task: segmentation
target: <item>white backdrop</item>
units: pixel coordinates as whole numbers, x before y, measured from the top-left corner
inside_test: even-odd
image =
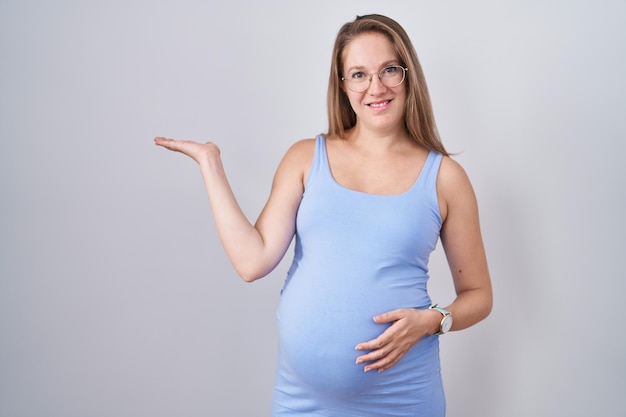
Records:
[[[325,96],[332,43],[340,25],[360,14],[379,12],[397,19],[412,37],[425,70],[444,142],[468,171],[476,189],[495,292],[495,307],[489,319],[471,329],[442,338],[442,358],[449,417],[626,416],[626,342],[621,307],[626,287],[621,260],[625,255],[625,142],[626,84],[625,1],[406,1],[224,2],[143,0],[83,1],[0,0],[0,416],[91,417],[134,416],[268,416],[272,389],[276,341],[274,314],[290,255],[268,278],[248,286],[235,276],[217,240],[198,168],[192,161],[154,146],[151,139],[157,135],[219,142],[233,186],[247,215],[254,221],[265,200],[276,165],[291,142],[327,130]],[[444,258],[440,252],[433,257],[431,290],[437,302],[448,303],[454,295]]]

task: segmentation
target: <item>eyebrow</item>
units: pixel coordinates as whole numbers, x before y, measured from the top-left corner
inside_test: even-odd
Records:
[[[392,59],[394,60],[389,60],[384,62],[384,63],[379,66],[379,70],[391,65],[400,65],[398,60],[396,59]],[[355,70],[362,70],[366,68],[367,67],[360,65],[356,65],[358,66],[353,66],[347,69],[346,73],[349,73]]]

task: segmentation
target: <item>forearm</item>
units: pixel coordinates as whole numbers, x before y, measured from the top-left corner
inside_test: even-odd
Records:
[[[451,312],[453,318],[452,331],[461,330],[469,327],[479,322],[487,317],[491,311],[492,307],[492,296],[490,288],[477,288],[464,291],[458,294],[454,302],[445,308]]]
[[[238,204],[227,178],[220,157],[216,156],[200,164],[201,170],[218,234],[226,253],[238,274],[246,281],[252,281],[265,275],[271,270],[272,265],[267,265],[268,261],[264,261],[264,242],[259,232],[247,218]]]
[[[170,150],[183,153],[198,163],[204,180],[219,237],[230,260],[238,274],[245,280],[249,282],[267,275],[282,259],[295,233],[295,219],[303,191],[303,162],[308,160],[305,142],[283,158],[275,176],[269,199],[254,225],[247,219],[234,196],[221,161],[219,148],[211,141],[203,144],[187,140],[179,140],[156,137],[155,144]]]

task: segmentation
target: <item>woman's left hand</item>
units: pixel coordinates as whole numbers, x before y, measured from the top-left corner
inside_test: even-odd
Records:
[[[406,353],[413,346],[425,335],[435,333],[441,314],[436,311],[405,308],[391,311],[375,316],[374,321],[379,324],[394,323],[375,339],[358,344],[355,350],[371,351],[366,354],[359,356],[356,361],[357,364],[367,363],[364,368],[365,373],[372,370],[381,372],[390,368],[396,364]]]

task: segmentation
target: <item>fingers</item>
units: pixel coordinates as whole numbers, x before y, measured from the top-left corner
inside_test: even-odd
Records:
[[[390,334],[396,331],[396,327],[391,326],[377,338],[366,342],[360,343],[356,346],[355,350],[369,350],[378,349],[388,343],[391,338]],[[383,324],[397,322],[407,315],[403,312],[407,309],[398,309],[375,316],[373,319],[377,324]]]
[[[219,159],[220,153],[219,147],[215,144],[211,142],[201,143],[189,140],[178,140],[161,137],[155,137],[154,141],[156,145],[163,147],[170,150],[180,152],[190,157],[199,163],[202,161],[207,161]]]
[[[411,347],[411,344],[403,343],[388,343],[364,355],[360,356],[356,359],[356,364],[363,364],[367,363],[364,367],[364,372],[368,372],[374,370],[381,372],[391,367],[397,363]]]
[[[393,333],[397,330],[397,326],[392,325],[384,331],[381,335],[374,339],[366,342],[360,343],[354,348],[357,350],[372,350],[379,349],[386,345],[393,337]],[[401,310],[396,310],[384,313],[374,317],[374,321],[379,324],[394,322],[400,320],[403,316],[400,314]]]
[[[362,364],[366,364],[364,367],[364,372],[368,372],[372,370],[377,369],[381,370],[385,365],[391,366],[393,362],[397,362],[394,360],[398,354],[394,354],[394,352],[391,345],[387,344],[368,353],[364,355],[359,356],[356,360],[356,365]]]
[[[377,370],[381,372],[395,365],[421,337],[421,334],[411,327],[409,317],[413,311],[405,309],[398,309],[375,316],[374,321],[380,324],[393,322],[393,324],[388,328],[378,337],[369,341],[358,344],[355,349],[369,352],[356,358],[356,364],[366,364],[363,371]]]
[[[183,145],[186,141],[183,141],[177,140],[161,137],[155,137],[154,141],[156,145],[164,147],[167,149],[180,152]]]
[[[388,330],[375,339],[357,345],[355,349],[358,350],[368,350],[369,352],[356,358],[356,364],[362,364],[367,363],[363,370],[366,372],[377,369],[380,371],[389,367],[396,363],[401,355],[396,349],[397,345],[394,341],[394,339]]]
[[[377,371],[382,372],[396,365],[406,352],[406,351],[401,352],[396,350],[393,350],[376,361],[368,364],[364,366],[364,372]]]
[[[387,312],[383,313],[374,317],[374,321],[379,324],[390,323],[399,320],[406,315],[402,313],[407,309],[398,309]]]
[[[157,145],[162,145],[168,142],[168,141],[172,141],[172,139],[170,139],[162,137],[156,137],[155,136],[154,141]]]
[[[355,350],[370,350],[379,349],[383,347],[384,345],[388,343],[388,342],[385,337],[385,332],[375,339],[366,342],[360,343],[355,347]]]

